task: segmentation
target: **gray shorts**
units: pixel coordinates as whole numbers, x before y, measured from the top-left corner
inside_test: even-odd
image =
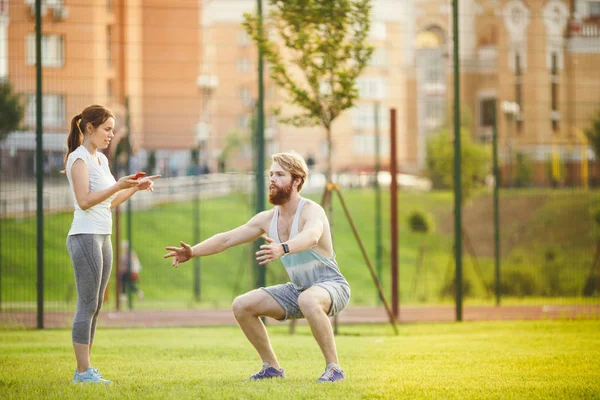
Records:
[[[288,282],[289,283],[260,288],[269,294],[281,305],[285,312],[285,317],[279,321],[284,321],[291,318],[299,319],[304,317],[300,309],[298,302],[298,298],[303,291],[298,289],[295,284]],[[318,286],[324,288],[330,295],[332,302],[331,306],[327,314],[330,316],[336,315],[344,309],[348,303],[350,298],[350,285],[346,282],[328,281],[314,284],[313,286]]]

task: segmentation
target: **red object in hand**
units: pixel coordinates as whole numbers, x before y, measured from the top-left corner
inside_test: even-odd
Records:
[[[147,174],[144,172],[140,172],[136,173],[136,174],[133,179],[136,180],[141,178],[145,176]]]

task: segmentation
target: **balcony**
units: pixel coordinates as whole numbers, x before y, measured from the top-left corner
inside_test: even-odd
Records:
[[[572,53],[577,53],[600,54],[600,46],[598,46],[598,41],[600,38],[600,19],[595,18],[591,18],[580,21],[571,20],[569,24],[567,33],[568,37],[567,42],[567,50]]]
[[[571,21],[569,27],[569,31],[570,37],[600,37],[600,19],[595,18],[592,18],[581,21]]]
[[[478,47],[478,62],[480,70],[495,70],[497,66],[498,54],[498,50],[496,45],[486,45]]]

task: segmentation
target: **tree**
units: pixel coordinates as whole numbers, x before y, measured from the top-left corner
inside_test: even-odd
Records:
[[[474,142],[469,131],[466,127],[462,126],[461,132],[462,199],[465,201],[480,187],[484,185],[485,179],[490,170],[490,151],[488,146]],[[426,165],[428,173],[435,188],[453,188],[454,160],[454,156],[453,135],[448,127],[444,127],[438,135],[433,136],[428,140],[427,145]]]
[[[596,159],[600,160],[600,109],[594,118],[592,122],[592,126],[588,129],[585,130],[585,134],[588,139],[596,158]]]
[[[367,43],[370,26],[371,0],[268,0],[270,10],[266,24],[261,24],[256,14],[245,14],[244,28],[262,50],[265,59],[270,65],[271,79],[286,92],[292,105],[298,106],[301,110],[297,114],[281,118],[280,122],[297,126],[313,126],[320,125],[325,128],[328,147],[327,158],[327,177],[330,181],[332,174],[331,154],[332,148],[331,130],[333,121],[345,110],[352,107],[359,96],[355,83],[357,78],[366,66],[373,52],[373,47]]]
[[[21,96],[13,92],[12,86],[8,80],[0,79],[0,142],[4,140],[8,135],[11,132],[20,128],[24,115],[24,108]]]

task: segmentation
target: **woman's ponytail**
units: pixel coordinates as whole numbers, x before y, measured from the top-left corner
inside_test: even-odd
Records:
[[[72,118],[70,130],[67,140],[67,151],[64,156],[64,160],[65,170],[61,171],[62,173],[66,173],[66,166],[69,155],[82,144],[83,138],[83,134],[81,128],[82,114],[79,114]]]

